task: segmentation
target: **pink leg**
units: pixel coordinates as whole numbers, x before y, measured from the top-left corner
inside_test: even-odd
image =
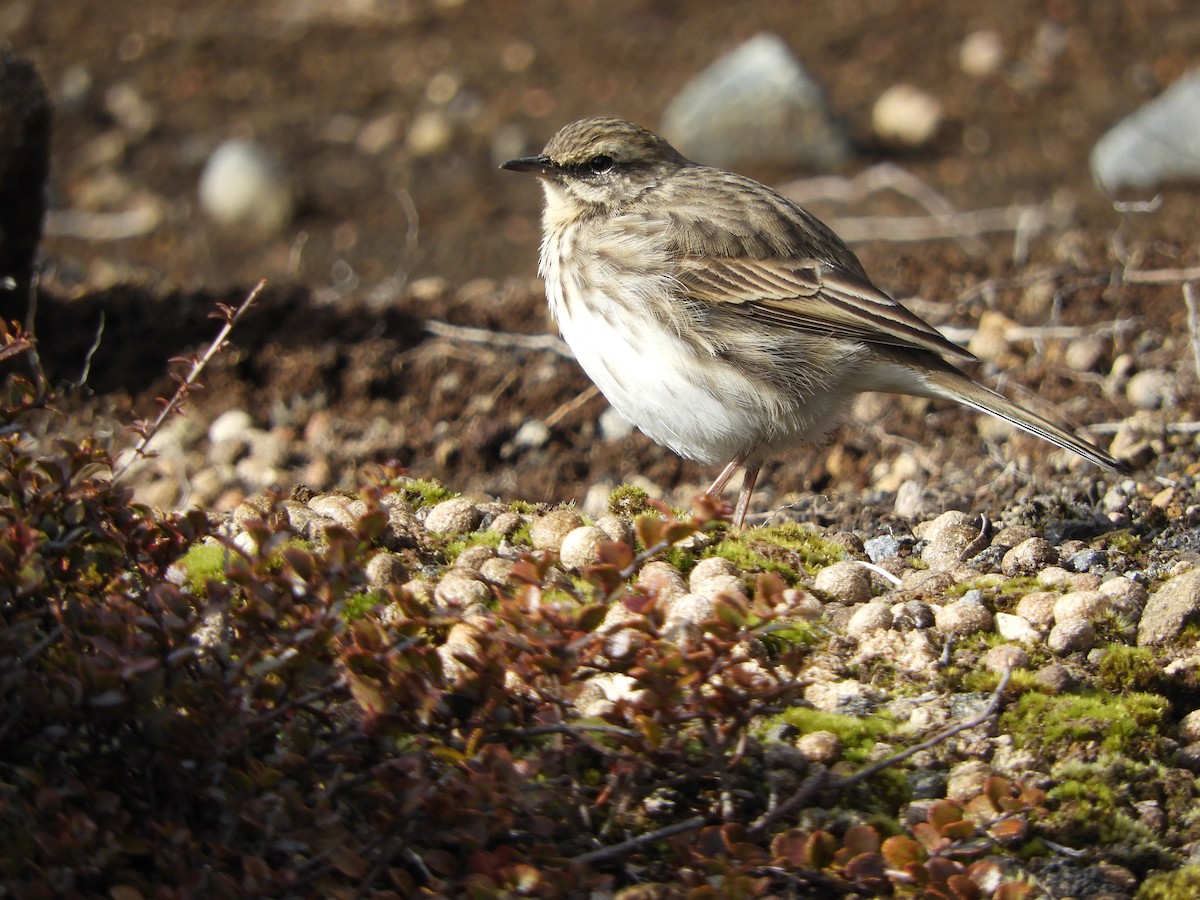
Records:
[[[721,493],[724,489],[735,471],[744,463],[748,455],[748,451],[739,454],[735,458],[728,463],[719,475],[705,492],[707,495],[714,496]]]

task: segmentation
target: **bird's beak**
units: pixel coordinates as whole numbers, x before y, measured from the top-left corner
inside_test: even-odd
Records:
[[[503,163],[500,168],[511,171],[531,173],[541,176],[553,176],[559,172],[559,167],[547,156],[542,156],[518,158]]]

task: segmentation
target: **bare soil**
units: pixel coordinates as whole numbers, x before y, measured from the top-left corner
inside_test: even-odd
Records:
[[[668,100],[708,62],[764,29],[777,32],[825,87],[858,144],[847,178],[881,161],[896,162],[963,210],[1052,202],[1062,216],[1016,260],[1011,232],[972,240],[862,242],[855,247],[875,280],[940,325],[971,329],[990,311],[1024,327],[1067,326],[1108,335],[1099,361],[1083,372],[1065,365],[1062,331],[1007,342],[978,374],[1032,404],[1034,392],[1073,423],[1119,422],[1133,412],[1121,380],[1133,370],[1161,368],[1179,384],[1171,419],[1196,419],[1195,377],[1180,284],[1131,282],[1123,273],[1200,265],[1194,186],[1166,189],[1154,211],[1118,213],[1089,179],[1087,153],[1104,130],[1200,62],[1200,8],[1187,0],[1025,0],[993,5],[925,0],[834,0],[724,4],[574,0],[319,3],[314,0],[129,0],[120,4],[57,0],[4,4],[0,22],[13,47],[36,62],[56,102],[51,209],[103,213],[156,203],[163,220],[151,232],[122,238],[77,234],[51,216],[37,324],[45,362],[58,380],[78,380],[103,315],[103,331],[80,397],[81,411],[149,415],[170,384],[168,359],[196,351],[214,334],[213,301],[235,302],[261,277],[270,285],[189,406],[198,428],[228,409],[241,409],[292,443],[278,480],[353,488],[363,466],[390,461],[464,492],[541,501],[583,500],[591,486],[642,476],[666,491],[686,491],[713,476],[635,434],[610,442],[597,433],[598,397],[563,415],[539,448],[512,443],[522,423],[548,417],[589,387],[576,364],[551,352],[432,337],[423,319],[528,335],[552,331],[535,274],[540,195],[529,181],[496,170],[502,158],[537,149],[561,124],[586,114],[617,114],[653,127]],[[893,401],[868,404],[831,453],[798,454],[767,469],[762,510],[792,501],[794,515],[853,528],[892,509],[886,473],[905,454],[942,503],[981,506],[1031,497],[1051,478],[1094,498],[1092,469],[1068,469],[1034,440],[977,426],[973,415],[943,406]],[[205,220],[195,198],[199,171],[212,148],[230,135],[250,136],[280,155],[301,197],[300,213],[285,233],[268,239],[223,232]],[[873,100],[897,82],[909,82],[941,99],[947,119],[934,144],[900,155],[871,139]],[[957,61],[962,39],[985,27],[1000,34],[1006,56],[996,75],[968,78]],[[912,204],[883,193],[812,206],[823,218],[920,213]],[[1138,476],[1190,474],[1195,449],[1185,437]],[[216,495],[151,494],[157,501],[229,505],[258,486],[234,482]],[[433,114],[451,129],[443,147],[414,146],[410,126]],[[812,172],[755,171],[747,173],[779,185]]]

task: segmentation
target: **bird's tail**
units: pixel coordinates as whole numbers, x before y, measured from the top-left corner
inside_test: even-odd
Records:
[[[925,372],[926,380],[930,387],[930,396],[953,400],[977,410],[997,417],[1056,446],[1073,452],[1095,464],[1120,473],[1130,473],[1130,467],[1094,445],[1054,424],[1041,416],[1014,403],[1002,395],[982,385],[947,363],[945,370]]]

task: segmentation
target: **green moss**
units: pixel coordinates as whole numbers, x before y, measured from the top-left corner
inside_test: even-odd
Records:
[[[788,552],[796,561],[788,560],[794,565],[798,563],[810,574],[814,574],[821,569],[845,558],[845,548],[841,545],[825,539],[813,529],[794,523],[786,523],[779,525],[752,529],[745,534],[745,541],[750,542],[762,542]]]
[[[1139,748],[1152,749],[1159,737],[1158,729],[1169,707],[1166,699],[1156,694],[1133,692],[1117,696],[1104,692],[1051,696],[1034,692],[1025,693],[1001,718],[1001,729],[1012,734],[1018,746],[1040,746],[1049,754],[1055,753],[1055,746],[1082,741],[1098,742],[1104,749],[1119,753],[1136,752]]]
[[[1200,864],[1188,865],[1171,872],[1158,872],[1151,875],[1144,881],[1135,896],[1135,900],[1192,900],[1200,895]]]
[[[757,552],[749,547],[742,538],[735,537],[724,539],[704,551],[703,557],[719,556],[728,560],[740,571],[776,573],[790,583],[794,583],[800,579],[799,571],[786,563],[769,557]]]
[[[481,546],[497,547],[503,542],[503,535],[497,532],[483,531],[477,531],[448,542],[444,551],[447,563],[452,563],[464,551],[472,547]]]
[[[538,509],[537,504],[529,501],[518,499],[514,499],[508,503],[507,508],[513,512],[524,515],[535,515]]]
[[[202,542],[191,546],[180,562],[185,573],[186,585],[196,596],[206,596],[206,585],[209,580],[224,581],[226,567],[232,552],[221,544],[211,542]]]
[[[1107,533],[1104,538],[1108,550],[1128,554],[1133,554],[1145,549],[1145,542],[1129,530],[1121,530]]]
[[[1158,683],[1161,673],[1152,652],[1146,648],[1131,647],[1121,644],[1113,644],[1108,647],[1099,667],[1099,685],[1110,692],[1121,693],[1133,691],[1143,691]]]
[[[813,709],[796,707],[784,712],[769,722],[782,721],[795,727],[802,733],[826,731],[836,734],[842,744],[844,760],[858,764],[865,761],[879,739],[894,732],[896,727],[889,719],[879,716],[858,717]]]
[[[387,601],[384,595],[377,591],[368,591],[363,593],[353,594],[345,599],[342,615],[343,619],[349,622],[355,621],[364,617],[375,607]]]
[[[993,692],[998,685],[1001,677],[1000,673],[985,669],[975,668],[964,673],[961,680],[962,690],[973,692]],[[1013,669],[1006,689],[1007,694],[1022,694],[1026,692],[1044,690],[1044,686],[1037,680],[1036,673],[1030,668]]]
[[[608,509],[611,514],[633,518],[638,515],[654,511],[648,504],[649,494],[642,488],[627,483],[617,486],[608,496]]]
[[[401,481],[398,486],[399,492],[405,501],[419,508],[433,505],[456,497],[460,495],[448,489],[435,479],[407,479]]]

